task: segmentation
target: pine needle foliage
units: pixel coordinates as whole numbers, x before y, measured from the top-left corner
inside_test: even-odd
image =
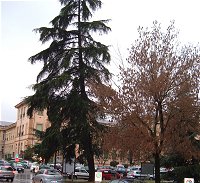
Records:
[[[37,82],[33,85],[34,95],[26,98],[26,101],[29,106],[28,115],[32,115],[33,110],[40,110],[47,109],[48,117],[53,127],[57,126],[60,131],[62,138],[68,138],[62,141],[63,146],[67,147],[68,146],[73,147],[72,145],[77,144],[84,150],[89,168],[90,177],[89,180],[94,180],[94,154],[93,145],[97,142],[103,127],[96,120],[101,113],[97,105],[88,92],[89,89],[86,83],[91,80],[101,84],[109,82],[110,74],[106,66],[110,61],[110,56],[107,46],[92,38],[92,34],[97,33],[101,34],[108,33],[111,29],[107,26],[108,20],[89,21],[95,11],[102,7],[102,3],[98,0],[60,0],[61,5],[63,6],[58,16],[55,17],[50,23],[53,27],[41,27],[34,30],[40,34],[40,40],[43,44],[51,41],[49,47],[34,55],[29,58],[29,61],[33,64],[37,62],[43,62],[43,67],[37,77]]]

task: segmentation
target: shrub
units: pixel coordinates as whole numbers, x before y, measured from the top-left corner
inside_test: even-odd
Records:
[[[111,161],[110,164],[110,166],[116,167],[119,163],[120,162],[115,161]]]
[[[194,178],[194,182],[197,183],[199,183],[200,181],[200,165],[189,165],[187,166],[182,166],[174,168],[175,169],[171,172],[169,172],[162,176],[163,179],[168,180],[174,180],[178,182],[178,183],[182,183],[184,182],[184,178]]]

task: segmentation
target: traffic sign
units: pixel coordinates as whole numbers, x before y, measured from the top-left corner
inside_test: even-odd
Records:
[[[184,183],[194,183],[194,178],[184,178]]]
[[[15,162],[19,162],[19,158],[15,158]]]
[[[95,172],[95,182],[102,182],[102,172]]]

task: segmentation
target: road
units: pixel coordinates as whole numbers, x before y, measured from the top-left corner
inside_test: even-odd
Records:
[[[32,183],[32,177],[33,175],[30,171],[30,169],[25,169],[25,172],[24,173],[20,173],[16,174],[14,179],[13,183]],[[2,183],[3,181],[3,183],[6,181],[0,180],[0,183]]]
[[[32,183],[32,178],[33,174],[31,173],[29,169],[25,169],[25,172],[23,173],[16,174],[14,179],[13,183]]]
[[[13,183],[32,183],[33,172],[32,174],[30,171],[30,169],[25,169],[25,172],[24,173],[20,173],[16,174],[14,179]],[[4,180],[0,180],[0,183],[9,183]]]

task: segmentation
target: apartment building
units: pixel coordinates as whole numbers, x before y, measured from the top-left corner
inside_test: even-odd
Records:
[[[17,154],[19,157],[23,157],[23,154],[27,147],[31,147],[36,144],[39,140],[35,137],[35,133],[34,129],[40,130],[41,131],[45,131],[50,125],[50,121],[49,123],[48,118],[45,110],[43,111],[35,111],[33,112],[33,116],[30,118],[27,114],[28,106],[23,102],[19,102],[15,107],[17,110],[17,118],[16,122],[5,126],[0,125],[0,134],[1,138],[0,145],[0,151],[2,150],[1,154],[0,155],[2,155],[2,158],[14,158]]]
[[[5,153],[5,147],[6,133],[8,126],[12,125],[14,123],[10,122],[0,121],[0,159],[2,159],[4,157]]]
[[[6,130],[5,129],[6,127],[2,125],[0,125],[0,158],[1,160],[4,156],[4,146],[5,136]]]
[[[4,144],[4,158],[14,157],[15,155],[14,150],[13,152],[15,141],[15,133],[16,123],[12,123],[14,124],[11,124],[7,126],[6,127],[5,133]]]
[[[42,111],[34,111],[32,117],[27,116],[27,114],[28,106],[23,102],[19,102],[15,107],[17,110],[16,122],[13,123],[9,122],[1,122],[0,120],[0,159],[13,158],[15,158],[17,154],[19,157],[23,158],[24,151],[28,148],[26,147],[31,147],[35,145],[38,141],[37,137],[36,139],[34,128],[41,131],[45,131],[49,126],[50,128],[50,123],[48,120],[47,112],[46,110]],[[99,120],[100,123],[107,125],[110,125],[114,122],[109,119],[105,120]],[[95,163],[98,164],[104,164],[100,161],[106,161],[104,160],[100,160],[99,158],[95,158]],[[63,157],[59,154],[57,154],[57,162],[61,162]],[[112,160],[107,160],[107,163],[111,161]]]

